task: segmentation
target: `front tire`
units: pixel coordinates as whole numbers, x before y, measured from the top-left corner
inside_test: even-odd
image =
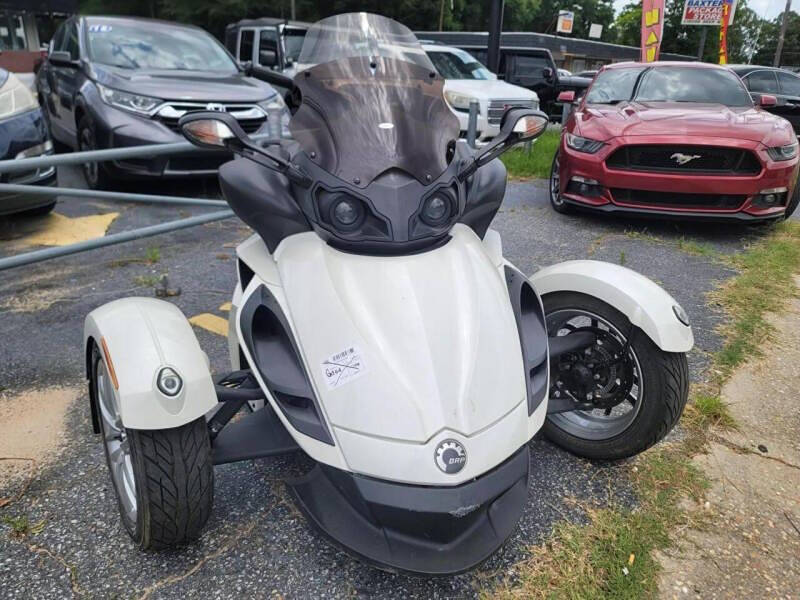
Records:
[[[103,437],[106,457],[123,525],[139,548],[143,550],[168,548],[185,543],[197,538],[210,515],[213,501],[213,468],[210,443],[206,422],[202,417],[180,427],[154,430],[139,430],[125,428],[122,423],[108,368],[96,345],[92,352],[91,390]]]
[[[88,162],[83,164],[82,168],[85,179],[90,189],[95,190],[108,190],[112,189],[112,180],[100,162]],[[89,115],[84,115],[81,119],[78,125],[78,151],[90,151],[98,149],[95,126]]]
[[[569,366],[561,362],[551,370],[550,397],[564,396],[567,391],[573,396],[591,389],[595,400],[580,398],[593,406],[601,401],[605,403],[600,407],[548,415],[542,431],[551,441],[574,454],[591,459],[612,460],[626,458],[642,452],[664,438],[679,420],[688,398],[688,365],[685,353],[671,353],[663,351],[640,329],[632,325],[625,315],[601,300],[587,295],[570,292],[556,292],[542,297],[549,336],[568,335],[578,330],[596,329],[601,344],[581,353]],[[573,369],[585,377],[585,387],[576,382],[577,375],[569,373]],[[614,357],[603,355],[612,353],[623,358],[614,363]]]
[[[549,185],[549,197],[551,205],[555,211],[565,215],[573,212],[571,206],[569,206],[562,196],[560,190],[560,166],[559,151],[557,150],[554,156],[550,174]]]
[[[790,218],[795,211],[800,203],[800,179],[798,179],[795,188],[792,199],[790,199],[783,216],[784,220]]]

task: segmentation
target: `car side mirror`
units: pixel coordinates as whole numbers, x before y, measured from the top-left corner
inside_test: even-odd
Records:
[[[517,144],[530,141],[538,137],[544,132],[548,122],[548,118],[546,114],[540,111],[522,108],[507,109],[502,118],[500,132],[494,139],[492,143],[482,148],[475,156],[475,160],[467,164],[465,169],[459,173],[459,178],[463,180],[474,172]]]
[[[273,67],[277,65],[277,55],[275,51],[271,50],[259,50],[259,65],[267,67]]]
[[[251,73],[252,69],[252,61],[248,60],[244,61],[239,61],[239,66],[241,70],[245,75],[249,75]]]
[[[549,67],[545,67],[542,71],[543,78],[548,81],[551,81],[554,77],[554,73],[553,69]]]
[[[52,64],[56,66],[71,67],[77,67],[79,63],[75,60],[73,60],[71,54],[66,51],[55,51],[48,54],[48,59]]]
[[[777,105],[777,99],[775,96],[768,94],[762,94],[759,99],[759,105],[762,107],[773,107]]]
[[[557,101],[561,103],[570,104],[574,103],[576,98],[575,91],[570,90],[568,91],[563,91],[558,94]]]

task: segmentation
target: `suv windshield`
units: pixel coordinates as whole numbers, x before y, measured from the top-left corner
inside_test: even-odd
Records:
[[[297,62],[299,58],[307,30],[302,28],[286,27],[283,32],[286,56],[287,59],[291,59],[292,62]]]
[[[430,50],[426,52],[433,63],[437,71],[446,79],[490,80],[496,77],[483,65],[467,52],[457,49],[449,50]]]
[[[178,70],[236,73],[238,67],[220,44],[208,34],[201,30],[187,27],[171,26],[156,22],[121,22],[113,20],[103,21],[89,19],[87,25],[87,46],[88,56],[91,61],[105,65],[129,69]]]
[[[737,76],[727,70],[719,69],[688,67],[637,67],[633,68],[610,69],[599,74],[587,95],[586,102],[597,104],[613,104],[626,101],[659,102],[712,103],[733,107],[743,107],[752,106],[752,100]]]

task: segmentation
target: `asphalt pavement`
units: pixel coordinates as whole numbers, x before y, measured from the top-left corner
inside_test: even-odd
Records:
[[[636,504],[624,475],[626,464],[599,464],[576,458],[538,438],[531,442],[531,479],[527,510],[514,536],[476,572],[445,578],[418,578],[382,572],[352,559],[320,537],[295,510],[280,479],[309,468],[302,455],[216,467],[214,511],[201,540],[186,547],[159,553],[138,552],[121,527],[99,437],[92,435],[85,393],[67,412],[67,443],[30,485],[21,499],[0,510],[0,598],[62,598],[74,595],[92,598],[224,598],[228,597],[335,598],[345,597],[424,598],[475,597],[478,589],[513,572],[512,565],[524,557],[526,546],[542,541],[560,519],[584,520],[583,505]],[[133,295],[152,296],[154,280],[166,272],[170,288],[180,288],[180,295],[170,298],[188,317],[204,314],[222,319],[235,282],[234,247],[251,233],[239,220],[228,220],[0,273],[0,391],[12,395],[36,388],[85,385],[81,343],[83,319],[94,308],[116,298]],[[505,202],[493,225],[502,235],[505,255],[525,273],[565,259],[590,258],[625,264],[658,282],[684,306],[693,324],[697,348],[689,355],[692,378],[701,379],[710,353],[719,348],[720,338],[715,332],[723,316],[709,301],[706,294],[735,273],[717,256],[736,253],[763,235],[764,228],[556,214],[549,206],[544,182],[510,183]],[[107,230],[112,233],[202,213],[208,209],[63,199],[56,209],[68,231],[80,231],[81,218],[118,212]],[[0,256],[37,248],[27,242],[39,225],[29,219],[12,219],[0,224]],[[137,185],[137,191],[213,198],[218,191],[213,180]],[[199,326],[194,329],[216,373],[228,368],[226,340],[211,329]],[[21,517],[43,525],[39,533],[17,538],[2,517]],[[82,185],[77,169],[60,170],[62,185]]]

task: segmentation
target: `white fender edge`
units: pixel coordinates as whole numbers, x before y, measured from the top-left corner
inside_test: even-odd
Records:
[[[114,391],[124,427],[134,429],[162,429],[178,427],[201,417],[218,404],[209,368],[208,358],[199,345],[191,326],[181,311],[171,303],[157,299],[133,297],[116,300],[99,307],[87,315],[84,326],[84,349],[88,352],[93,341],[111,364],[118,386]],[[183,384],[177,396],[169,397],[157,388],[157,376],[162,367],[170,367],[181,376]]]
[[[596,297],[620,311],[636,326],[643,330],[661,350],[668,352],[688,352],[694,344],[692,329],[679,320],[674,309],[679,303],[661,287],[648,278],[628,268],[606,262],[587,260],[576,260],[563,262],[541,269],[529,278],[537,292],[542,296],[555,292],[577,292]]]

